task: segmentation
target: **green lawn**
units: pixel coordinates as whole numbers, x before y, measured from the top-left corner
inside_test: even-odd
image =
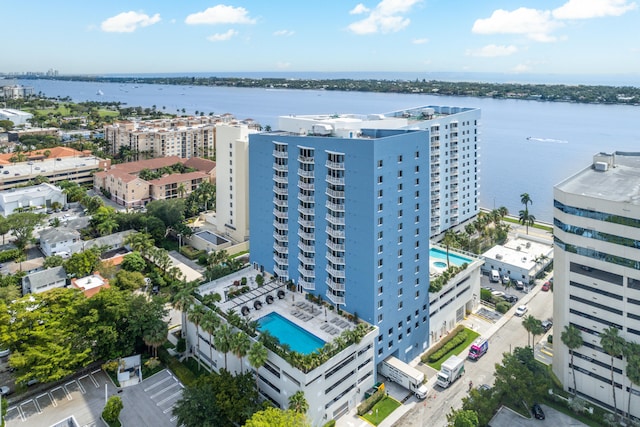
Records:
[[[381,400],[366,414],[361,417],[366,420],[372,424],[376,426],[380,424],[386,417],[399,407],[401,406],[401,403],[394,399],[388,396],[386,396]]]
[[[529,228],[534,228],[543,230],[548,232],[552,232],[553,228],[548,226],[536,223],[533,223],[535,224]],[[519,220],[517,218],[509,217],[505,217],[502,221],[516,224],[520,224]]]
[[[443,363],[452,355],[458,355],[468,347],[479,335],[478,333],[472,330],[466,328],[464,329],[467,333],[467,339],[462,343],[450,351],[440,359],[436,362],[428,363],[429,366],[439,371],[442,363]]]

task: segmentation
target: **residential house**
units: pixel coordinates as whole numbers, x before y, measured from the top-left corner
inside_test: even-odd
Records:
[[[72,254],[82,250],[82,242],[80,234],[78,230],[62,226],[60,227],[46,229],[40,232],[40,248],[44,255],[47,256],[59,255],[68,257]]]
[[[72,278],[70,287],[76,288],[82,290],[85,296],[89,298],[93,296],[98,293],[102,289],[106,289],[110,288],[109,281],[105,278],[100,275],[99,272],[94,272],[92,275],[81,278]]]
[[[51,289],[65,287],[66,285],[67,275],[64,266],[59,266],[31,273],[23,277],[22,282],[22,291],[23,295],[30,293],[39,293],[47,291]]]

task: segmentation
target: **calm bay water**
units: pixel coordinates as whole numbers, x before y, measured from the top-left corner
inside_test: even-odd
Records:
[[[168,113],[178,113],[184,108],[187,113],[230,113],[240,119],[250,118],[276,129],[278,116],[292,114],[349,113],[363,114],[380,113],[424,105],[445,105],[481,108],[482,112],[480,162],[480,205],[485,208],[505,206],[515,215],[522,208],[519,195],[527,191],[534,202],[529,211],[539,220],[552,221],[552,194],[554,185],[589,165],[593,154],[602,151],[640,151],[640,107],[560,103],[406,94],[388,94],[323,91],[273,90],[258,88],[195,87],[163,85],[71,82],[47,80],[30,80],[21,82],[50,97],[69,97],[74,101],[119,101],[130,106],[155,107]]]

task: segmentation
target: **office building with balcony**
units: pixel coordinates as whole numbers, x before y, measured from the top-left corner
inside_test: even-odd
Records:
[[[476,130],[480,110],[445,107],[420,107],[391,113],[368,115],[286,116],[280,118],[277,131],[251,135],[249,147],[251,259],[254,266],[272,273],[282,281],[292,281],[302,290],[322,297],[338,308],[353,314],[380,329],[375,352],[377,362],[391,355],[407,362],[424,352],[429,345],[429,240],[432,233],[457,224],[478,211]],[[434,174],[439,174],[437,185],[431,186]],[[433,215],[440,217],[437,223],[430,221]],[[437,205],[431,204],[434,197],[439,201]]]
[[[613,409],[611,372],[612,368],[618,410],[640,419],[640,407],[635,404],[637,398],[632,396],[629,408],[629,393],[640,394],[640,387],[629,383],[626,370],[626,359],[621,357],[611,358],[604,350],[600,341],[603,330],[614,327],[626,341],[640,343],[640,185],[640,152],[628,153],[615,152],[611,154],[601,153],[594,155],[592,164],[556,185],[554,189],[554,323],[558,329],[554,335],[559,338],[565,325],[572,325],[581,330],[583,345],[575,350],[573,360],[577,395],[609,409]],[[554,342],[553,370],[568,391],[573,391],[574,387],[569,349],[557,338]]]

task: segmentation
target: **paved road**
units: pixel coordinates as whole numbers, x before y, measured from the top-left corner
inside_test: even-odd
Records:
[[[443,427],[447,426],[446,414],[450,413],[451,408],[460,409],[462,402],[462,398],[468,394],[468,384],[470,380],[476,385],[485,384],[492,385],[495,364],[501,362],[503,353],[511,351],[514,347],[522,347],[527,345],[527,331],[521,326],[522,318],[514,316],[515,307],[505,315],[506,323],[495,332],[489,340],[490,346],[488,353],[478,361],[466,363],[466,375],[447,389],[443,390],[436,386],[435,391],[435,397],[417,404],[404,416],[393,425],[397,427]],[[528,305],[530,314],[540,319],[546,319],[552,317],[552,292],[539,292],[540,284],[525,298],[532,298]],[[536,342],[540,341],[543,337],[536,337]]]

